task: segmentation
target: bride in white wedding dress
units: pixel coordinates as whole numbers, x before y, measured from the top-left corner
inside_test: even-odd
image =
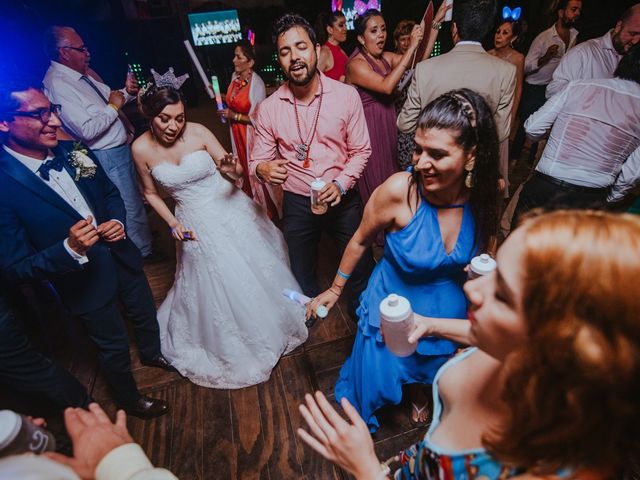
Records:
[[[177,244],[177,266],[174,284],[158,311],[162,349],[164,355],[180,373],[198,385],[216,388],[240,388],[266,381],[281,356],[304,342],[307,337],[304,308],[290,302],[280,294],[283,288],[298,289],[297,284],[289,268],[285,242],[280,232],[271,222],[260,206],[232,183],[243,172],[235,157],[226,153],[212,133],[202,125],[186,121],[183,102],[179,91],[171,87],[152,87],[139,97],[140,109],[150,121],[150,129],[133,143],[132,150],[136,167],[142,180],[146,200],[170,227]],[[175,217],[156,190],[154,179],[176,201]]]

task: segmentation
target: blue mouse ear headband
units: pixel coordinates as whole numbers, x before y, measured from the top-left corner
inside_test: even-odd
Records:
[[[502,18],[505,20],[509,20],[518,21],[520,18],[522,10],[521,7],[517,7],[512,10],[507,6],[505,6],[502,11]]]

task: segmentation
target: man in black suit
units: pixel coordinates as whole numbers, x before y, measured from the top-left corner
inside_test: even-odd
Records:
[[[70,374],[34,348],[21,328],[13,314],[8,297],[0,290],[0,383],[12,389],[45,398],[60,408],[73,407],[88,407],[91,399],[85,388]]]
[[[117,189],[106,176],[93,154],[80,145],[56,140],[56,133],[61,124],[58,116],[59,106],[51,104],[39,89],[24,83],[0,88],[0,132],[2,143],[0,154],[0,236],[0,270],[5,280],[11,282],[25,278],[48,279],[56,289],[67,309],[82,321],[88,333],[98,347],[100,363],[119,405],[132,415],[148,418],[164,414],[170,409],[166,402],[140,395],[131,372],[128,338],[124,322],[118,310],[118,300],[123,303],[133,324],[143,363],[168,369],[172,368],[161,354],[158,327],[152,295],[143,271],[140,252],[126,235],[124,205]]]

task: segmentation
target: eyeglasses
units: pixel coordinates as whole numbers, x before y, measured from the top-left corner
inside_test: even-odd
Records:
[[[81,52],[86,54],[89,51],[87,47],[86,46],[78,47],[66,46],[62,46],[58,48],[62,48],[69,49]]]
[[[50,120],[52,114],[59,116],[61,109],[61,105],[57,104],[51,104],[49,108],[43,108],[32,111],[20,111],[6,112],[7,114],[15,116],[29,117],[35,119],[40,120],[43,124],[47,124]]]

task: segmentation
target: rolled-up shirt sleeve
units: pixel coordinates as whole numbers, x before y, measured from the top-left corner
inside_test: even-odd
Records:
[[[371,149],[370,138],[362,104],[356,90],[349,96],[350,108],[350,114],[348,118],[347,125],[349,126],[346,140],[347,160],[345,167],[336,178],[345,190],[349,190],[361,175],[371,155]]]
[[[623,164],[619,173],[613,185],[612,186],[607,199],[608,202],[614,202],[622,200],[628,193],[640,183],[640,147],[638,147],[627,159]]]

